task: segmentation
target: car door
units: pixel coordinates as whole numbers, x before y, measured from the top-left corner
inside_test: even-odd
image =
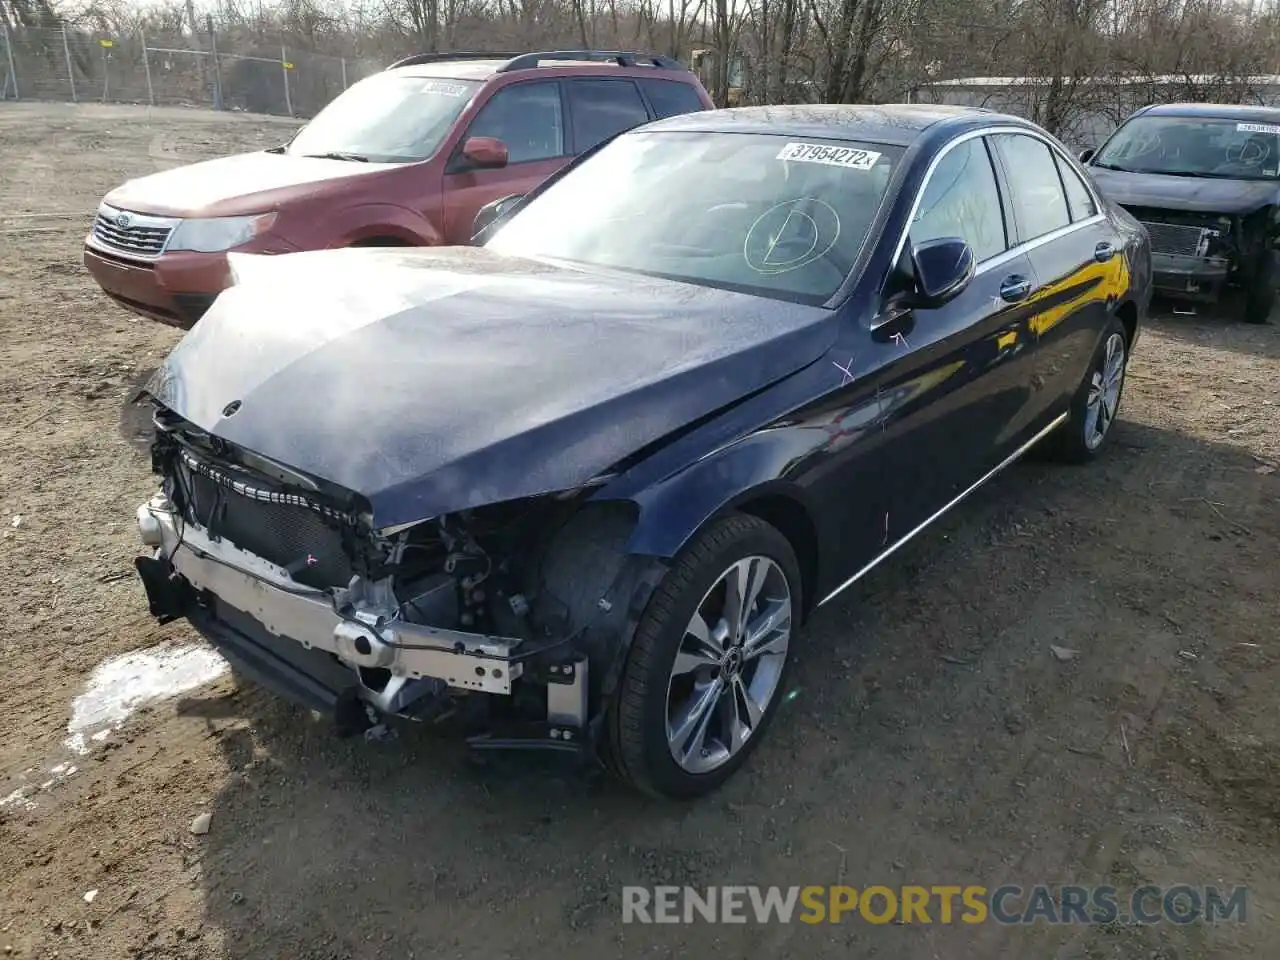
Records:
[[[444,231],[446,244],[466,244],[470,242],[475,214],[487,203],[506,195],[527,193],[571,159],[571,148],[567,132],[560,83],[554,79],[516,83],[497,90],[472,120],[448,161],[443,184]],[[502,168],[474,169],[461,153],[468,138],[481,136],[498,138],[507,146],[509,163]]]
[[[882,368],[877,377],[885,438],[883,482],[889,485],[887,538],[891,543],[907,535],[1008,456],[1022,439],[1018,425],[1025,420],[1032,370],[1029,297],[1034,285],[1030,260],[1016,249],[997,171],[985,138],[970,136],[952,144],[936,163],[925,184],[909,230],[908,245],[950,236],[964,239],[973,251],[977,266],[972,281],[955,299],[936,309],[914,309],[903,327],[886,337],[873,331],[871,349],[880,353]]]
[[[1033,325],[1038,344],[1032,382],[1034,415],[1041,419],[1064,410],[1083,377],[1096,342],[1117,299],[1129,283],[1122,238],[1109,219],[1102,214],[1099,200],[1069,159],[1047,141],[1029,134],[1001,134],[993,139],[1009,183],[1009,191],[1019,236],[1025,245],[1039,286],[1032,298],[1038,309]]]
[[[572,147],[576,156],[619,133],[650,120],[650,114],[633,79],[581,77],[565,80],[565,87],[572,139]]]

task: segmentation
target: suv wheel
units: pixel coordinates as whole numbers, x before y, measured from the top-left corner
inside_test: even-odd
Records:
[[[1269,251],[1264,255],[1262,267],[1245,292],[1243,318],[1246,323],[1255,324],[1267,324],[1277,298],[1277,286],[1280,282],[1280,269],[1277,265],[1277,259],[1280,255],[1275,251]]]

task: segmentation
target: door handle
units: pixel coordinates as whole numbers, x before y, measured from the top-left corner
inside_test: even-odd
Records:
[[[1116,251],[1113,245],[1109,241],[1104,241],[1097,244],[1095,248],[1094,255],[1095,260],[1101,263],[1109,260],[1115,255]]]
[[[1031,288],[1030,280],[1020,275],[1011,275],[1002,281],[999,290],[1000,297],[1007,302],[1016,302],[1024,299],[1029,295]]]

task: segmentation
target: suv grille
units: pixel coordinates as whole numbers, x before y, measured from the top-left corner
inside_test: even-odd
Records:
[[[186,519],[205,528],[211,535],[225,538],[241,549],[288,570],[296,582],[320,589],[348,585],[353,574],[352,565],[344,548],[343,528],[348,524],[342,515],[300,495],[276,491],[267,485],[255,486],[245,482],[246,475],[201,462],[184,450],[177,465],[187,506]]]
[[[179,221],[174,218],[156,217],[122,211],[104,205],[99,208],[92,227],[92,236],[98,245],[107,249],[142,259],[153,259],[162,253],[172,232]]]

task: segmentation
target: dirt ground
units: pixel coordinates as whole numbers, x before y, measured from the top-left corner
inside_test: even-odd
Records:
[[[131,386],[177,342],[177,333],[129,316],[102,298],[80,264],[80,244],[96,201],[118,182],[171,164],[278,143],[288,122],[189,111],[1,104],[0,117],[0,567],[0,815],[0,952],[21,958],[485,958],[893,956],[901,960],[942,957],[1177,958],[1275,956],[1280,881],[1280,470],[1280,324],[1254,328],[1216,317],[1157,316],[1139,341],[1113,448],[1101,463],[1077,470],[1030,462],[1011,470],[817,616],[803,635],[795,695],[751,764],[720,794],[690,807],[643,802],[609,783],[531,764],[477,767],[455,743],[416,727],[387,742],[338,741],[308,715],[226,678],[143,710],[81,757],[63,747],[72,702],[104,659],[188,636],[186,628],[154,626],[130,564],[138,550],[132,512],[154,486],[124,402]],[[1248,886],[1247,922],[1101,926],[899,925],[623,925],[622,885],[836,884],[1053,884]],[[188,826],[199,813],[212,814],[210,832],[195,837]],[[1059,660],[1051,644],[1078,652]]]

